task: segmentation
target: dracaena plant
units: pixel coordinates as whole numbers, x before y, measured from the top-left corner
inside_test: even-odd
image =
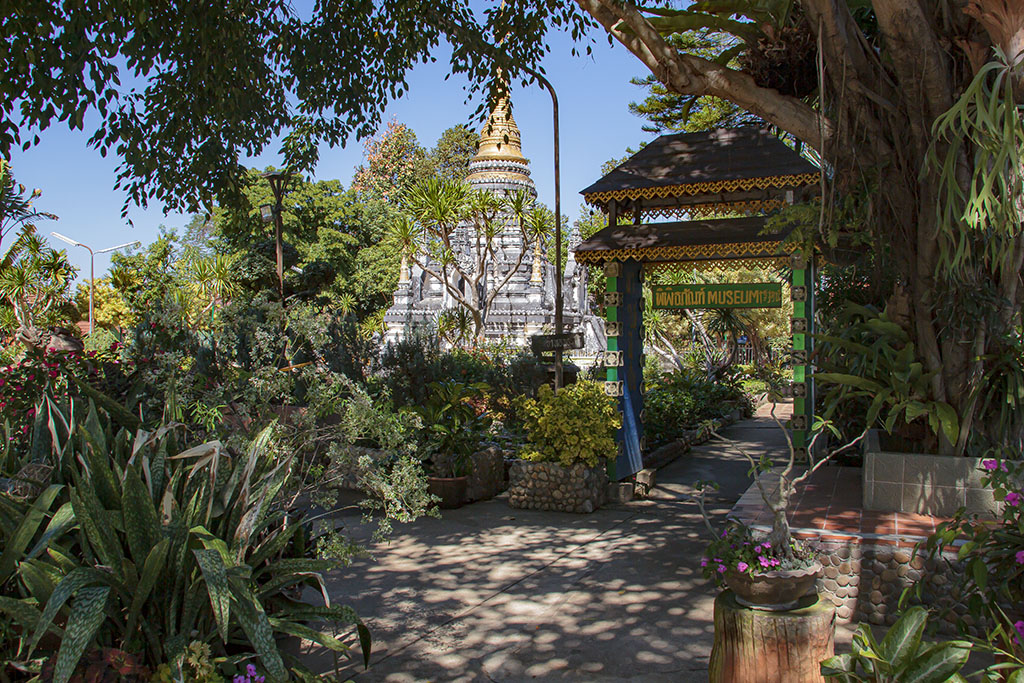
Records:
[[[950,681],[967,681],[960,672],[967,662],[972,645],[964,641],[929,643],[922,640],[928,614],[923,607],[912,607],[892,625],[881,641],[877,641],[869,626],[861,624],[852,638],[851,653],[834,656],[821,663],[821,674],[841,683],[866,682],[879,683],[890,682],[943,683]]]
[[[365,658],[369,656],[369,634],[351,609],[331,603],[321,575],[336,563],[312,557],[305,525],[277,505],[291,462],[266,458],[273,429],[266,427],[238,457],[214,441],[177,452],[173,426],[129,435],[123,429],[111,439],[93,409],[88,419],[69,430],[62,469],[71,470],[66,482],[48,487],[32,501],[0,500],[0,531],[4,549],[0,563],[0,612],[17,623],[24,638],[16,652],[28,669],[42,657],[52,660],[53,681],[64,683],[71,678],[84,653],[92,647],[112,647],[138,655],[151,668],[166,664],[179,671],[189,643],[199,640],[214,647],[216,661],[228,668],[247,662],[256,664],[269,680],[287,680],[295,674],[310,674],[277,647],[278,636],[298,636],[341,654],[350,648],[341,637],[309,624],[331,622],[359,636]],[[304,585],[320,591],[324,605],[309,605],[291,596]],[[54,636],[60,639],[55,653],[46,654]]]

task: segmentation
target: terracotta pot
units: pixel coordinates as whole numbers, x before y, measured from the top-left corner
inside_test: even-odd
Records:
[[[792,609],[797,606],[801,598],[814,590],[816,578],[822,573],[822,565],[816,560],[813,565],[805,569],[789,570],[779,570],[751,575],[738,572],[731,568],[725,572],[725,582],[734,593],[737,601],[742,605],[755,609],[767,611],[783,611]]]
[[[460,507],[465,503],[468,477],[464,476],[447,478],[428,476],[428,493],[437,496],[440,500],[439,507],[443,509],[452,509]]]

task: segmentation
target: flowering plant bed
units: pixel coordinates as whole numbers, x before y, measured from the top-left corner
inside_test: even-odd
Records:
[[[956,588],[962,596],[968,611],[957,616],[957,624],[963,633],[969,634],[971,625],[981,622],[989,626],[989,637],[1008,657],[1024,662],[1024,460],[982,459],[979,469],[982,483],[988,489],[1000,508],[997,514],[971,514],[961,508],[951,521],[940,524],[926,543],[931,558],[944,558],[943,551],[957,546],[957,560],[963,563],[963,570],[953,574]]]

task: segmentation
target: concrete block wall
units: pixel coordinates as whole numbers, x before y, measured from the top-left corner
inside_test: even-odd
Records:
[[[862,475],[864,510],[893,511],[951,517],[959,507],[965,507],[969,513],[996,512],[998,507],[991,490],[981,484],[980,459],[936,455],[889,452],[880,450],[877,433],[870,433],[867,440]]]

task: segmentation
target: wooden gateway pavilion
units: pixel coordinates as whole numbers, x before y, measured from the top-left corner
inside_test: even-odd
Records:
[[[617,437],[621,446],[613,477],[622,480],[643,468],[644,433],[643,274],[661,269],[712,270],[764,267],[783,273],[791,271],[793,357],[794,445],[803,449],[813,409],[813,390],[808,363],[812,343],[814,262],[798,245],[788,244],[784,233],[765,234],[765,215],[790,204],[803,202],[818,194],[820,171],[768,131],[753,127],[661,136],[582,192],[586,201],[608,214],[608,227],[576,246],[575,255],[579,263],[603,266],[608,285],[604,301],[607,312],[606,393],[619,399],[622,426]],[[708,307],[709,301],[695,300],[689,292],[672,307]],[[731,308],[738,303],[751,305],[751,294],[709,303]],[[685,217],[691,220],[653,223],[649,220]],[[739,218],[711,218],[729,214]]]

